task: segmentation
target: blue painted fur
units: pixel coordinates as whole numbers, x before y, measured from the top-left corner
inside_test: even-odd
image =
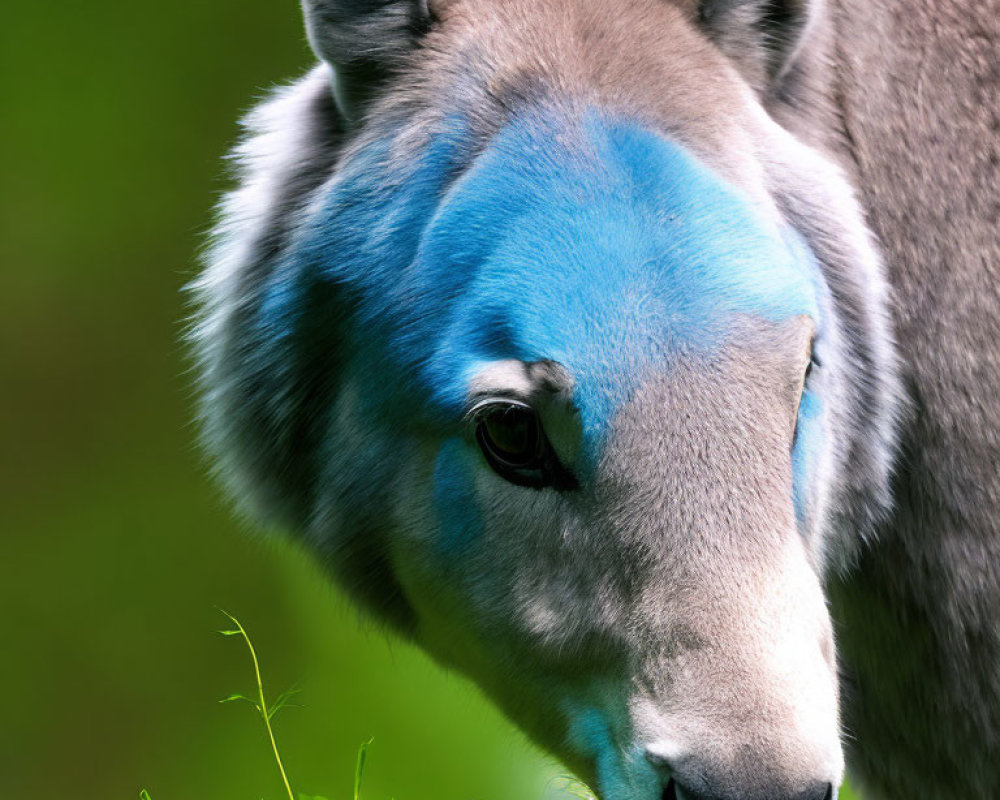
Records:
[[[462,164],[470,145],[461,120],[449,117],[402,180],[391,157],[392,141],[380,140],[350,157],[270,281],[258,321],[266,348],[273,349],[274,391],[287,384],[285,351],[301,326],[315,324],[316,310],[303,311],[311,296],[330,286],[333,305],[318,315],[325,320],[344,319],[352,361],[366,365],[356,375],[371,378],[364,394],[374,413],[388,415],[395,424],[412,424],[415,415],[452,424],[465,413],[468,381],[488,361],[555,359],[578,378],[577,397],[591,464],[598,455],[601,439],[615,413],[653,369],[669,367],[671,352],[699,353],[709,360],[742,314],[774,322],[804,314],[820,324],[821,279],[813,257],[796,233],[783,227],[679,145],[639,123],[593,109],[572,116],[562,110],[534,109],[512,120],[470,164]]]

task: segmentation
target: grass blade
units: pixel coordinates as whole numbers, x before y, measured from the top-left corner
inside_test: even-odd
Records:
[[[221,635],[228,636],[238,635],[243,638],[251,654],[259,699],[259,703],[254,703],[264,722],[272,748],[273,753],[287,793],[288,800],[296,800],[291,787],[280,756],[270,721],[273,714],[269,712],[264,693],[258,658],[252,643],[244,627],[237,618],[222,609],[217,609],[228,618],[236,627],[230,630],[218,631]],[[232,695],[221,702],[239,699],[247,699],[237,695]]]
[[[361,783],[366,757],[367,748],[371,745],[374,739],[371,738],[361,744],[358,751],[356,766],[354,785],[353,800],[359,800],[360,796]]]

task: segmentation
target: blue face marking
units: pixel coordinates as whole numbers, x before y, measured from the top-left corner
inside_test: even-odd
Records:
[[[822,415],[823,407],[821,398],[807,386],[800,401],[792,458],[793,476],[793,499],[796,516],[800,525],[807,523],[816,477],[815,472],[823,446],[824,431]]]
[[[679,145],[635,122],[594,110],[572,119],[554,111],[538,110],[513,119],[470,163],[472,138],[461,118],[446,118],[418,157],[403,165],[394,156],[392,138],[374,141],[347,158],[330,184],[322,207],[301,230],[284,263],[272,275],[259,322],[277,340],[300,324],[306,297],[323,288],[338,295],[327,314],[345,329],[340,345],[371,409],[401,425],[414,418],[457,420],[463,413],[469,379],[488,362],[498,359],[554,359],[574,374],[584,437],[584,459],[593,462],[608,424],[652,369],[665,367],[677,351],[710,354],[722,344],[737,314],[777,321],[803,313],[820,323],[817,267],[805,243]],[[808,476],[805,464],[819,445],[803,445],[796,459],[796,483]]]
[[[607,714],[608,702],[591,705],[581,705],[571,701],[563,706],[568,718],[567,742],[579,755],[595,762],[598,784],[602,796],[610,798],[638,797],[653,797],[659,794],[660,779],[645,758],[640,745],[624,752],[617,746]],[[618,718],[616,727],[621,730],[625,727],[624,720]]]
[[[737,313],[776,321],[802,313],[818,319],[815,266],[808,251],[792,230],[781,230],[742,193],[710,171],[679,146],[652,131],[594,113],[573,124],[543,116],[521,120],[501,132],[444,199],[427,230],[416,263],[432,277],[458,269],[468,278],[452,309],[424,375],[435,401],[445,406],[462,397],[469,378],[485,363],[498,358],[555,359],[577,377],[585,440],[596,443],[616,411],[654,366],[668,364],[672,351],[710,352],[721,344]]]
[[[439,546],[447,561],[459,558],[467,551],[469,545],[477,539],[481,524],[474,484],[475,467],[468,449],[460,439],[450,439],[444,443],[440,450],[435,464],[434,479],[434,508],[440,528]]]

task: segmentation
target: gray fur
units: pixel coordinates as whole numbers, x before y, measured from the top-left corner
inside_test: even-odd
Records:
[[[808,40],[811,28],[821,16],[822,3],[815,0],[703,0],[699,6],[699,17],[703,28],[717,45],[733,62],[752,86],[759,91],[765,91],[783,80],[789,70],[793,68],[800,49]]]
[[[1000,5],[996,2],[844,2],[835,11],[834,23],[843,31],[837,85],[853,172],[871,224],[883,248],[895,299],[895,323],[914,412],[902,435],[903,458],[893,487],[899,510],[864,555],[858,570],[834,587],[831,595],[842,631],[841,649],[847,668],[845,722],[858,744],[853,760],[872,797],[994,798],[1000,790],[1000,398],[1000,101]]]
[[[370,97],[389,76],[400,69],[405,58],[413,49],[418,38],[432,23],[426,0],[301,0],[309,39],[316,53],[332,67],[331,85],[340,113],[353,123],[359,120]]]
[[[200,312],[190,335],[198,343],[199,375],[203,396],[202,412],[205,435],[219,456],[218,471],[250,516],[288,525],[302,524],[300,499],[301,476],[287,476],[291,459],[273,435],[246,436],[244,432],[261,425],[270,430],[280,429],[283,420],[271,418],[264,408],[274,400],[253,389],[260,379],[246,373],[246,361],[236,355],[252,348],[245,321],[257,306],[260,288],[286,243],[311,194],[324,181],[337,155],[341,125],[329,93],[329,69],[321,65],[300,81],[295,91],[282,90],[252,112],[244,122],[249,137],[234,152],[241,187],[225,198],[206,258],[211,267],[191,287],[200,301]],[[286,418],[302,414],[302,400],[289,403]],[[256,369],[263,372],[275,365],[263,364]]]
[[[551,706],[553,676],[588,674],[586,694],[617,720],[616,735],[640,738],[680,776],[701,771],[709,783],[689,788],[721,797],[781,798],[840,777],[831,640],[821,589],[824,579],[837,630],[849,764],[872,800],[988,800],[1000,786],[1000,251],[997,238],[1000,174],[998,5],[920,0],[765,2],[626,0],[440,0],[436,2],[304,2],[311,41],[325,64],[256,112],[240,152],[242,187],[227,200],[205,275],[196,287],[200,305],[194,337],[201,358],[206,439],[234,493],[252,512],[297,530],[360,603],[444,661],[474,676],[533,736],[591,779],[595,767],[574,741],[571,718]],[[387,430],[378,423],[351,374],[334,373],[318,355],[296,364],[247,324],[285,250],[308,219],[346,151],[391,133],[401,182],[411,154],[447,113],[468,112],[484,145],[516,107],[541,97],[570,97],[636,114],[678,139],[805,237],[820,261],[833,298],[832,321],[821,344],[823,393],[832,403],[836,434],[824,461],[823,500],[800,538],[780,501],[790,478],[775,454],[785,452],[794,391],[776,408],[770,391],[802,361],[803,333],[748,327],[713,370],[643,376],[633,402],[623,409],[596,481],[579,501],[540,492],[527,501],[488,472],[476,476],[477,493],[493,498],[486,556],[460,576],[443,572],[430,556],[427,443],[442,432]],[[579,438],[569,398],[573,376],[523,364],[480,378],[532,387],[567,460]],[[653,798],[656,774],[624,759],[607,800]],[[728,469],[746,478],[738,493],[698,457],[709,446],[727,452]],[[803,674],[782,672],[761,647],[770,635],[809,667]],[[724,415],[718,426],[684,416],[692,406]],[[887,266],[886,282],[865,215]],[[334,325],[321,352],[338,342]],[[892,474],[898,442],[904,458]]]

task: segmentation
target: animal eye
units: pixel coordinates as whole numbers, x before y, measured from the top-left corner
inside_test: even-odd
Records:
[[[814,353],[812,353],[806,368],[804,379],[805,381],[809,380],[813,373],[821,367],[821,363]]]
[[[537,416],[528,408],[515,405],[502,405],[488,411],[480,417],[477,434],[480,445],[490,461],[505,468],[516,469],[523,469],[531,467],[540,460],[542,436]]]
[[[476,428],[474,434],[488,464],[497,474],[515,485],[536,488],[552,487],[562,489],[576,487],[576,481],[568,471],[561,466],[546,437],[537,414],[527,405],[509,402],[497,402],[488,404],[475,412]]]
[[[816,343],[815,338],[810,342],[809,351],[809,357],[804,376],[804,383],[808,381],[813,374],[822,366],[819,358],[816,352]]]

